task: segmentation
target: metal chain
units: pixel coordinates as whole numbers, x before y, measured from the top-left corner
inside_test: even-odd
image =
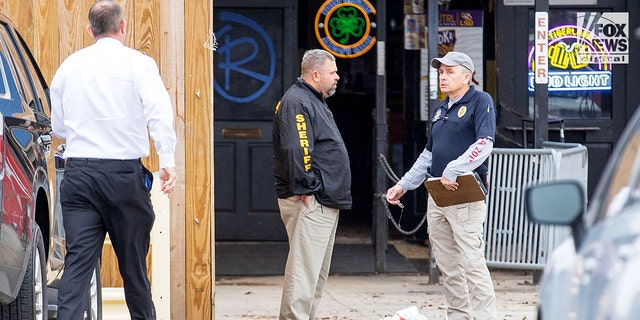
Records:
[[[378,156],[379,161],[382,165],[388,177],[395,183],[396,183],[400,180],[396,174],[393,171],[385,157],[381,152]]]
[[[409,231],[404,230],[400,225],[400,221],[402,217],[404,210],[404,205],[401,203],[397,203],[401,210],[397,223],[390,211],[386,199],[386,195],[383,193],[376,193],[374,196],[379,198],[383,203],[387,216],[392,223],[395,228],[402,234],[407,235],[411,235],[417,232],[422,226],[426,220],[427,215],[425,214],[419,224],[413,229]],[[397,176],[393,171],[385,157],[381,152],[378,156],[378,160],[382,165],[388,177],[395,183],[396,183],[400,180]]]

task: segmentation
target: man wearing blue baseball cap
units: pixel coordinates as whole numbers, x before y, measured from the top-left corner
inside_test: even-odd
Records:
[[[494,103],[489,94],[475,89],[471,84],[475,69],[471,58],[464,53],[452,51],[441,58],[434,58],[430,64],[439,71],[439,89],[448,96],[435,109],[431,118],[431,130],[425,149],[410,169],[397,184],[388,190],[386,196],[388,203],[398,204],[400,198],[406,191],[416,189],[428,176],[438,177],[445,188],[454,192],[458,189],[457,177],[468,172],[476,172],[487,186],[488,166],[487,160],[492,151],[496,124]],[[451,320],[474,319],[497,319],[495,292],[484,255],[483,226],[486,215],[486,202],[477,201],[443,207],[439,207],[429,194],[427,215],[429,240],[438,266],[442,274],[445,296],[447,303],[447,315],[445,319]]]

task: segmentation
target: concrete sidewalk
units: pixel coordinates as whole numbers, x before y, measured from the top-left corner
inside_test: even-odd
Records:
[[[330,277],[321,303],[319,317],[324,320],[379,320],[407,307],[414,306],[429,320],[442,320],[445,314],[443,290],[441,284],[428,284],[428,276],[419,274],[403,275],[385,275],[351,276],[334,275]],[[282,284],[282,276],[269,276],[267,277],[238,277],[217,279],[215,290],[215,320],[240,319],[278,319],[278,314]],[[500,319],[536,320],[536,309],[539,286],[532,284],[532,272],[505,270],[491,270],[497,297],[498,312]]]

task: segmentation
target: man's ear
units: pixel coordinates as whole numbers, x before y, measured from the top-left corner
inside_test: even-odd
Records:
[[[93,33],[91,27],[91,25],[89,24],[86,25],[86,30],[88,34],[92,37],[93,37]]]

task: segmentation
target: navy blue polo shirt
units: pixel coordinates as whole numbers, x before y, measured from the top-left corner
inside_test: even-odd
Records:
[[[490,95],[485,92],[477,90],[471,85],[470,88],[464,96],[447,110],[449,98],[444,99],[435,109],[431,118],[431,132],[427,142],[426,149],[432,152],[431,176],[440,177],[449,162],[456,159],[478,140],[484,138],[489,138],[494,142],[495,134],[496,120],[494,103]],[[481,175],[486,175],[488,171],[488,165],[486,161],[474,170]]]

